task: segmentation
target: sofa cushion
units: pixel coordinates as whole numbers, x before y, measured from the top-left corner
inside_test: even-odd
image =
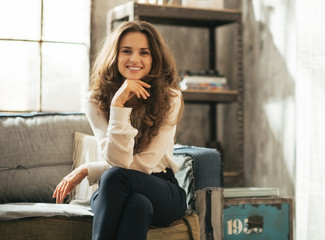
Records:
[[[79,132],[75,132],[74,136],[73,155],[73,169],[74,169],[85,163],[98,161],[100,158],[100,152],[98,148],[97,140],[94,136]],[[90,199],[95,190],[98,188],[98,184],[93,184],[95,185],[90,186],[86,177],[74,190],[71,195],[71,202],[69,203],[76,204],[85,204],[90,205]]]
[[[72,149],[74,132],[79,131],[92,134],[91,128],[84,114],[61,114],[39,115],[35,115],[19,116],[5,116],[0,117],[0,130],[1,134],[0,139],[0,203],[11,202],[53,202],[52,194],[56,186],[62,179],[66,175],[71,171],[72,165]]]
[[[7,203],[5,204],[0,204],[0,221],[21,219],[25,218],[42,217],[65,216],[66,217],[75,217],[86,216],[91,217],[94,215],[91,211],[90,206],[85,206],[65,204],[45,203]]]

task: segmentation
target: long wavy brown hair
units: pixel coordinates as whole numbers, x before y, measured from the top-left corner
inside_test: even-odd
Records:
[[[125,78],[118,72],[118,54],[121,40],[127,33],[134,32],[144,33],[147,38],[152,57],[152,67],[150,73],[142,80],[150,84],[151,88],[146,90],[151,94],[147,100],[139,99],[136,105],[132,106],[131,121],[132,126],[139,130],[135,140],[134,153],[140,152],[150,143],[152,138],[157,135],[160,127],[164,124],[174,124],[178,123],[167,123],[166,120],[167,119],[172,107],[171,101],[175,94],[171,89],[179,89],[178,85],[179,81],[174,60],[171,56],[161,36],[151,24],[143,21],[129,21],[123,23],[112,33],[108,37],[105,41],[95,60],[91,73],[91,85],[90,89],[92,92],[91,98],[97,101],[107,120],[109,120],[111,100],[116,92],[121,86]],[[181,111],[180,112],[177,122],[180,119]],[[183,100],[182,105],[181,109],[183,109]]]

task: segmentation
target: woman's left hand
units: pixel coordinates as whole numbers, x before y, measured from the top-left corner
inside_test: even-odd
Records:
[[[56,199],[56,203],[63,203],[67,195],[72,192],[75,187],[88,175],[88,170],[86,166],[85,165],[81,165],[81,166],[75,169],[69,174],[65,177],[63,179],[57,186],[54,192],[52,197]]]

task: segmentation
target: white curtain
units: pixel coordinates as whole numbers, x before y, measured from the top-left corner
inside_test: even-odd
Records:
[[[297,50],[296,102],[297,135],[296,152],[296,240],[325,240],[325,229],[324,225],[325,215],[325,0],[299,0],[296,2]]]

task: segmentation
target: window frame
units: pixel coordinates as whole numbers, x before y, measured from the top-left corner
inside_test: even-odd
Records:
[[[83,41],[77,42],[79,41],[65,41],[45,40],[43,35],[44,29],[44,0],[40,0],[40,5],[41,3],[40,10],[41,11],[40,18],[40,32],[39,39],[35,40],[35,39],[14,38],[10,38],[0,37],[0,42],[23,42],[38,43],[39,55],[39,66],[38,90],[38,97],[36,107],[36,109],[16,110],[0,109],[0,113],[16,113],[23,112],[21,113],[40,112],[58,112],[56,111],[43,111],[42,107],[43,93],[43,51],[42,51],[44,42],[45,43],[64,44],[81,45],[86,47],[88,54],[88,69],[90,69],[90,53],[91,31],[91,13],[92,9],[91,6],[92,0],[88,0],[89,2],[89,31],[88,42]],[[88,80],[90,73],[88,70]],[[66,112],[64,111],[58,111],[61,112]],[[78,110],[81,111],[81,108]]]

